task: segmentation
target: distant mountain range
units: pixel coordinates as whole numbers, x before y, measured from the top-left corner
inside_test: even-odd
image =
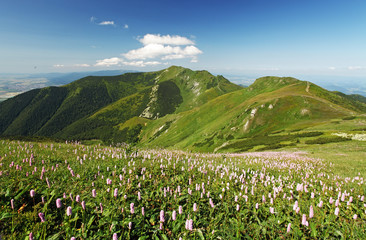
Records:
[[[118,75],[129,72],[135,72],[137,71],[125,70],[107,70],[103,71],[88,71],[82,72],[60,73],[49,73],[27,74],[0,74],[0,102],[8,98],[19,94],[36,88],[40,88],[50,86],[58,86],[62,85],[67,84],[78,79],[88,76],[111,76]]]
[[[330,92],[312,83],[288,77],[262,77],[246,88],[232,83],[222,76],[214,76],[206,71],[194,71],[181,67],[173,66],[164,70],[153,72],[127,73],[115,76],[89,76],[59,87],[49,87],[31,90],[0,103],[0,134],[4,136],[43,136],[61,139],[78,140],[99,139],[107,143],[125,142],[134,143],[149,147],[165,147],[203,151],[233,151],[242,149],[241,143],[244,139],[278,133],[285,129],[296,131],[335,119],[366,113],[366,98],[359,95],[348,95],[338,92]]]

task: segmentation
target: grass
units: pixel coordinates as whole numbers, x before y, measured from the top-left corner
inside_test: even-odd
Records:
[[[51,142],[30,142],[1,140],[0,151],[0,173],[3,186],[0,190],[0,227],[1,237],[7,239],[27,239],[31,233],[37,239],[111,239],[114,235],[119,239],[238,239],[246,238],[255,239],[322,239],[329,238],[362,239],[366,237],[364,202],[366,187],[363,177],[366,173],[366,168],[359,168],[357,174],[343,172],[341,176],[336,173],[343,166],[341,161],[332,158],[340,151],[349,148],[349,152],[365,153],[365,146],[359,147],[351,140],[342,150],[338,143],[322,145],[328,147],[316,154],[293,153],[285,152],[279,153],[271,152],[236,154],[199,154],[180,151],[155,150],[141,150],[124,145],[119,147],[109,147],[101,145],[97,142],[89,142],[87,146],[76,142],[59,143]],[[330,152],[332,145],[334,150],[329,156],[334,162],[325,161],[313,158]],[[347,163],[356,170],[362,162],[352,161]],[[62,207],[58,208],[55,199],[60,199]],[[72,208],[72,214],[67,214],[67,207]],[[44,214],[45,222],[39,217],[40,213]],[[30,195],[31,190],[35,190],[35,196]],[[361,153],[359,159],[365,159]],[[308,150],[317,148],[311,146]]]
[[[296,146],[296,148],[291,147],[283,149],[285,151],[301,151],[306,152],[310,157],[322,159],[327,162],[332,164],[332,171],[336,174],[344,177],[347,176],[355,176],[359,174],[366,179],[366,142],[358,141],[347,141],[345,142],[324,144],[320,145],[314,145],[300,144]]]

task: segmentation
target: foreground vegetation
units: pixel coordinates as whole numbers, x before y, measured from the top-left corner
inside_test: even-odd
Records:
[[[365,239],[366,217],[364,197],[366,188],[363,173],[347,177],[339,176],[332,171],[334,163],[307,157],[303,154],[285,152],[279,153],[271,152],[236,154],[198,154],[176,151],[160,151],[131,149],[127,146],[109,147],[98,145],[84,145],[74,143],[30,142],[1,140],[0,149],[0,178],[1,182],[0,197],[0,231],[4,239],[113,239],[205,239],[266,238],[271,239],[314,238],[318,239],[329,238]]]

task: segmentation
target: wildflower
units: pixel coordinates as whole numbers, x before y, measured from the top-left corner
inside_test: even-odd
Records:
[[[34,238],[33,239],[33,234],[32,231],[29,235],[29,240],[33,240]]]
[[[236,210],[239,211],[240,209],[240,205],[238,203],[236,206]]]
[[[197,204],[195,202],[193,205],[193,211],[196,212],[197,210]]]
[[[293,208],[293,209],[295,212],[298,207],[298,201],[295,201]]]
[[[160,222],[163,222],[161,223],[165,222],[164,211],[165,210],[161,210],[160,213]]]
[[[142,215],[144,216],[145,214],[144,207],[142,207],[141,210]]]
[[[209,198],[209,204],[210,204],[212,208],[214,208],[214,204],[211,198]]]
[[[62,203],[60,198],[56,199],[56,206],[57,208],[61,208],[62,207]]]
[[[180,214],[184,213],[183,212],[183,208],[180,204],[178,212]]]
[[[101,202],[100,205],[101,213],[103,213],[103,206]]]
[[[289,233],[291,229],[291,223],[289,223],[287,227],[287,233]]]
[[[92,197],[95,198],[96,196],[96,190],[94,188],[92,191]]]
[[[271,214],[274,214],[274,208],[272,207],[269,208]]]
[[[173,210],[172,215],[172,220],[175,221],[176,219],[176,212],[177,211]]]
[[[118,195],[118,188],[115,188],[114,191],[114,197],[117,197]]]
[[[35,190],[32,189],[30,192],[30,196],[33,198],[35,195]]]
[[[130,210],[131,214],[134,214],[134,203],[131,203],[130,206]]]
[[[83,201],[82,200],[81,205],[84,211],[85,209],[85,201]]]
[[[76,240],[76,238],[75,237],[71,237],[70,240]]]
[[[191,219],[187,219],[186,222],[185,226],[187,230],[192,231],[193,229],[193,220]]]
[[[259,208],[259,204],[257,203],[256,202],[255,208],[258,209]]]
[[[323,201],[320,201],[318,205],[319,208],[322,208],[323,204]]]
[[[132,228],[132,222],[129,222],[128,227],[131,231]]]
[[[71,206],[68,206],[66,212],[67,216],[71,216],[72,214],[72,210]]]
[[[159,229],[162,230],[163,230],[163,223],[161,221],[160,224]]]
[[[358,216],[356,215],[358,214],[354,214],[353,217],[354,220],[356,220]]]
[[[314,212],[312,204],[310,207],[309,214],[309,218],[313,218],[314,216]]]
[[[38,215],[41,220],[41,222],[45,222],[45,218],[43,217],[45,217],[44,214],[45,213],[40,212]]]
[[[76,202],[80,202],[80,195],[77,195],[75,200]]]
[[[296,214],[298,214],[300,210],[300,207],[297,207],[296,212]]]
[[[10,204],[11,202],[11,208],[14,209],[14,199],[11,199]]]
[[[302,217],[302,225],[308,226],[308,221],[306,219],[306,214],[303,214]]]
[[[118,236],[116,232],[115,234],[114,232],[112,240],[118,240]]]
[[[334,213],[337,217],[339,213],[339,208],[338,207],[335,209],[335,213]]]
[[[140,202],[141,198],[141,194],[142,193],[138,192],[138,199]]]

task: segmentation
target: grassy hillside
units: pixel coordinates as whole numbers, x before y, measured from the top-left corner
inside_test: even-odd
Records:
[[[256,146],[266,147],[282,141],[275,138],[271,140],[268,135],[280,132],[305,131],[309,127],[326,123],[332,119],[345,117],[363,112],[364,104],[352,101],[307,82],[301,81],[291,78],[266,77],[259,79],[247,88],[218,97],[201,106],[185,112],[168,116],[149,123],[142,133],[142,146],[153,146],[188,149],[204,151],[244,151],[252,149]],[[288,144],[297,142],[295,135]]]
[[[174,66],[161,71],[142,73],[127,73],[119,76],[103,77],[89,76],[61,87],[56,87],[34,90],[6,101],[0,104],[1,128],[0,134],[10,136],[15,135],[38,136],[45,136],[66,139],[101,139],[106,142],[117,142],[121,141],[134,142],[138,141],[138,136],[143,126],[138,123],[125,129],[120,129],[124,122],[136,117],[148,119],[157,119],[169,114],[185,111],[201,105],[223,94],[242,88],[231,83],[221,76],[216,77],[205,71],[194,71],[180,67]]]

